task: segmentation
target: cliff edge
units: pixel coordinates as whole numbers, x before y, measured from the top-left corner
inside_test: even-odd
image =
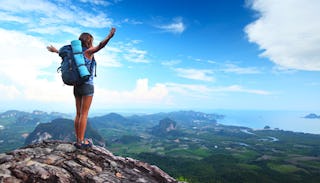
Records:
[[[87,182],[130,183],[134,182],[141,183],[176,183],[177,181],[166,173],[157,167],[131,158],[125,158],[114,155],[103,147],[95,146],[87,150],[80,150],[75,148],[71,142],[55,141],[43,141],[45,142],[30,145],[4,154],[0,154],[0,182],[61,182],[65,183],[72,182]]]

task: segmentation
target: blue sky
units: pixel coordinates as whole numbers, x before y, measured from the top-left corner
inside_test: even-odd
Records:
[[[105,109],[113,111],[138,110],[154,110],[188,109],[199,110],[230,109],[288,110],[319,111],[320,105],[318,101],[320,88],[320,21],[320,2],[316,0],[301,1],[297,0],[252,0],[248,1],[234,0],[113,0],[106,1],[102,0],[2,0],[0,6],[0,33],[1,37],[0,78],[1,111],[11,109],[30,110],[38,109],[48,111],[74,112],[74,100],[71,87],[63,85],[59,74],[56,70],[60,63],[60,58],[55,54],[48,52],[45,47],[51,44],[58,48],[77,38],[83,32],[90,32],[95,38],[94,44],[98,44],[109,32],[111,27],[116,27],[116,34],[105,48],[95,55],[98,64],[95,82],[95,94],[92,106],[92,111]]]

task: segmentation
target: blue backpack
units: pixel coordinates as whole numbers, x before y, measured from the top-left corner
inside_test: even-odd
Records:
[[[93,67],[97,64],[94,58],[93,59],[90,65],[86,65],[91,75],[84,77],[80,77],[79,71],[74,58],[74,52],[73,54],[71,45],[67,45],[62,47],[59,51],[59,55],[62,59],[62,61],[60,67],[58,67],[57,72],[61,72],[61,76],[64,84],[72,86],[80,85],[87,81],[92,74]],[[82,50],[85,51],[85,49]]]

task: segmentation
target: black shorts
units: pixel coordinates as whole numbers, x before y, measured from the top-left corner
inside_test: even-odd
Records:
[[[94,86],[90,84],[81,84],[83,85],[74,86],[74,91],[73,89],[74,95],[75,97],[82,96],[93,96],[94,92]]]

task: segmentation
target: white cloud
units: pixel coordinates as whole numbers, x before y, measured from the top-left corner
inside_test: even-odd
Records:
[[[102,66],[105,67],[121,67],[122,65],[122,63],[118,60],[122,60],[121,59],[119,56],[119,55],[122,51],[119,48],[107,46],[102,50],[101,50],[95,54],[95,58],[98,63],[99,66],[98,67]]]
[[[130,62],[141,63],[149,63],[149,60],[146,59],[147,51],[138,49],[133,47],[125,50],[126,52],[123,53],[123,57],[128,61]]]
[[[0,82],[2,96],[8,96],[9,98],[18,100],[22,103],[26,101],[40,101],[45,102],[68,101],[71,91],[66,87],[62,87],[62,81],[60,77],[56,72],[56,69],[59,65],[60,59],[57,54],[49,53],[46,49],[46,45],[41,39],[15,31],[9,31],[0,28],[0,33],[3,37],[0,43],[0,49],[4,54],[0,54],[0,77],[5,79]],[[52,65],[57,65],[50,72],[46,72],[45,69],[51,68]]]
[[[96,59],[98,63],[99,61],[99,66],[110,67],[122,67],[121,61],[120,63],[117,59],[117,56],[114,54],[106,52],[102,52],[104,53],[100,53],[95,55],[95,59]]]
[[[227,64],[224,66],[226,67],[221,70],[228,73],[245,74],[256,74],[261,72],[256,68],[254,67],[240,67],[234,64]]]
[[[249,89],[242,86],[237,85],[223,86],[218,86],[212,87],[204,85],[196,84],[188,84],[170,83],[166,83],[166,85],[169,91],[172,92],[178,93],[187,96],[201,96],[212,97],[216,94],[230,92],[247,93],[259,95],[271,95],[272,93],[268,91],[256,89]]]
[[[26,23],[28,22],[28,18],[27,20],[26,18],[13,15],[12,15],[9,13],[0,12],[0,21],[13,22],[22,23]]]
[[[263,50],[261,56],[267,57],[275,63],[283,67],[294,69],[316,71],[320,71],[320,33],[320,23],[319,19],[320,15],[320,1],[316,0],[300,1],[302,0],[267,0],[269,1],[261,0],[252,0],[250,6],[253,9],[259,13],[259,18],[250,24],[245,28],[249,41],[258,44],[261,50]]]
[[[79,28],[75,27],[63,26],[63,25],[61,26],[51,26],[35,28],[30,28],[29,31],[32,32],[41,33],[39,34],[53,35],[57,33],[58,32],[63,32],[71,34],[77,37],[80,35],[81,30]]]
[[[62,105],[69,111],[74,108],[74,99],[72,95],[72,87],[63,85],[60,74],[56,73],[56,69],[60,63],[60,59],[58,55],[47,51],[45,42],[39,38],[15,31],[10,31],[0,28],[0,35],[4,36],[0,44],[0,48],[4,54],[0,54],[0,77],[4,79],[0,81],[0,93],[3,97],[0,102],[20,103],[20,108],[23,103],[33,103],[29,107],[35,108],[35,105],[47,105],[47,107],[58,110],[56,106]],[[156,84],[153,86],[149,86],[148,79],[138,79],[134,90],[122,91],[118,91],[102,89],[97,86],[96,89],[95,99],[97,106],[103,107],[107,104],[113,104],[138,106],[163,104],[170,101],[168,97],[168,90],[164,84]],[[117,57],[116,54],[121,53],[121,49],[109,47],[105,51],[96,55],[100,65],[105,66],[122,66],[116,61]],[[23,106],[26,108],[29,106]]]
[[[97,5],[101,5],[106,6],[110,5],[110,3],[108,1],[104,0],[79,0],[84,3],[89,3]]]
[[[172,23],[168,24],[161,25],[157,25],[156,27],[164,31],[164,32],[168,32],[172,33],[179,34],[183,33],[186,29],[186,27],[181,17],[178,17],[174,19]]]
[[[261,95],[270,95],[271,93],[271,92],[263,90],[253,89],[249,89],[241,87],[243,86],[235,85],[230,85],[232,86],[220,87],[212,88],[212,91],[217,92],[234,92],[247,93]]]
[[[182,62],[180,61],[182,60],[168,60],[170,61],[165,61],[161,62],[162,65],[171,67],[172,66],[176,65]]]
[[[150,62],[147,57],[148,56],[148,52],[145,50],[137,47],[138,44],[142,42],[141,40],[131,40],[125,43],[121,42],[113,42],[113,47],[108,46],[106,51],[113,55],[112,57],[114,61],[115,63],[116,61],[117,60],[124,60],[128,62],[139,63],[148,63]],[[120,63],[120,61],[117,62]]]
[[[139,62],[146,63],[150,62],[145,58],[145,56],[147,53],[148,52],[144,50],[140,50],[136,48],[133,48],[129,49],[127,54],[124,55],[124,58],[131,62]]]
[[[257,89],[250,89],[239,85],[221,86],[210,86],[198,84],[191,84],[171,83],[165,83],[165,85],[168,90],[170,95],[175,96],[173,100],[176,104],[180,103],[189,102],[193,100],[198,104],[200,99],[201,103],[206,103],[210,101],[214,101],[219,100],[230,95],[227,94],[234,95],[234,93],[243,94],[250,94],[258,96],[265,96],[272,95],[273,93],[269,91]],[[204,106],[207,105],[211,106],[209,104],[205,104]]]
[[[80,26],[94,28],[101,28],[110,27],[112,23],[112,19],[108,18],[104,13],[99,11],[95,9],[91,9],[90,12],[78,6],[71,4],[72,2],[60,2],[51,3],[50,1],[40,0],[27,0],[29,1],[19,0],[12,1],[10,0],[5,0],[0,3],[1,16],[7,18],[0,18],[0,21],[5,22],[17,22],[27,27],[23,30],[36,32],[46,34],[50,32],[52,34],[64,32],[71,33],[75,26]],[[101,1],[93,1],[98,3]]]
[[[311,86],[320,86],[320,82],[309,82],[311,83],[307,83],[304,85]]]
[[[125,23],[135,25],[139,25],[143,24],[143,22],[128,18],[125,18],[125,19],[121,21],[121,23]]]
[[[203,99],[204,98],[213,97],[213,93],[211,91],[210,87],[206,86],[207,85],[194,84],[190,84],[172,83],[165,83],[166,86],[171,94],[178,94],[174,96],[183,98],[183,101],[179,101],[182,102],[186,102],[188,99],[193,98]]]
[[[99,88],[98,87],[95,96],[95,104],[102,107],[108,105],[112,106],[117,105],[129,107],[129,106],[142,107],[151,106],[156,107],[153,105],[163,105],[169,101],[168,91],[167,87],[163,84],[156,84],[152,87],[149,86],[148,79],[138,79],[135,87],[133,90],[125,91],[117,91]]]
[[[0,33],[3,37],[0,43],[0,48],[5,54],[0,54],[0,77],[5,79],[0,81],[0,94],[5,97],[0,102],[14,101],[20,103],[33,103],[38,102],[43,105],[45,104],[53,108],[62,104],[64,108],[74,109],[74,100],[72,94],[72,87],[67,86],[63,86],[60,75],[56,73],[56,67],[58,67],[60,58],[56,54],[48,52],[45,47],[47,45],[42,39],[19,32],[15,31],[10,31],[0,28]],[[173,97],[176,93],[180,96],[187,96],[194,98],[202,99],[206,97],[212,98],[214,93],[231,92],[242,92],[260,94],[264,94],[263,91],[247,89],[237,86],[214,88],[203,85],[194,85],[167,83],[157,83],[150,87],[148,79],[139,79],[132,90],[121,91],[104,89],[97,86],[94,101],[96,107],[104,107],[110,105],[110,107],[118,106],[121,107],[125,106],[134,107],[153,107],[158,106],[162,107],[186,104],[186,102],[177,100]],[[96,55],[100,65],[107,66],[110,64],[114,66],[119,66],[117,60],[119,55],[127,49],[111,47],[107,47],[106,50]],[[213,81],[214,79],[210,75],[213,71],[207,70],[184,69],[178,68],[177,71],[181,76],[196,80]]]
[[[13,99],[21,95],[21,93],[15,86],[11,85],[4,85],[0,83],[0,95],[2,98],[2,100],[8,100]]]
[[[0,8],[3,10],[9,11],[16,12],[35,11],[41,11],[42,13],[46,11],[46,9],[49,13],[51,9],[52,11],[52,7],[55,7],[54,4],[48,1],[40,0],[27,0],[29,1],[21,0],[14,0],[16,1],[8,0],[2,0],[1,5],[0,3]]]
[[[209,75],[213,73],[213,71],[212,70],[204,69],[192,69],[176,68],[175,70],[180,77],[186,78],[194,80],[207,81],[214,81],[215,79],[211,76]]]
[[[79,12],[80,16],[76,14],[76,12],[74,12],[74,19],[76,22],[78,24],[85,27],[96,28],[100,28],[111,27],[112,23],[112,21],[109,17],[108,19],[104,13],[95,14],[87,13],[86,11],[82,10],[77,10],[77,12],[78,14]]]
[[[213,60],[208,60],[206,61],[210,64],[217,64],[217,62]]]
[[[171,100],[171,106],[180,107],[194,108],[201,107],[199,108],[208,107],[208,108],[226,106],[234,102],[231,96],[236,94],[237,95],[245,96],[250,95],[250,97],[255,97],[264,98],[267,96],[272,95],[272,93],[268,91],[256,89],[250,89],[243,86],[236,85],[224,86],[211,86],[199,84],[192,84],[170,83],[165,83],[166,88],[169,92],[169,96],[175,96],[170,98]],[[232,107],[237,106],[237,104],[233,104]]]

